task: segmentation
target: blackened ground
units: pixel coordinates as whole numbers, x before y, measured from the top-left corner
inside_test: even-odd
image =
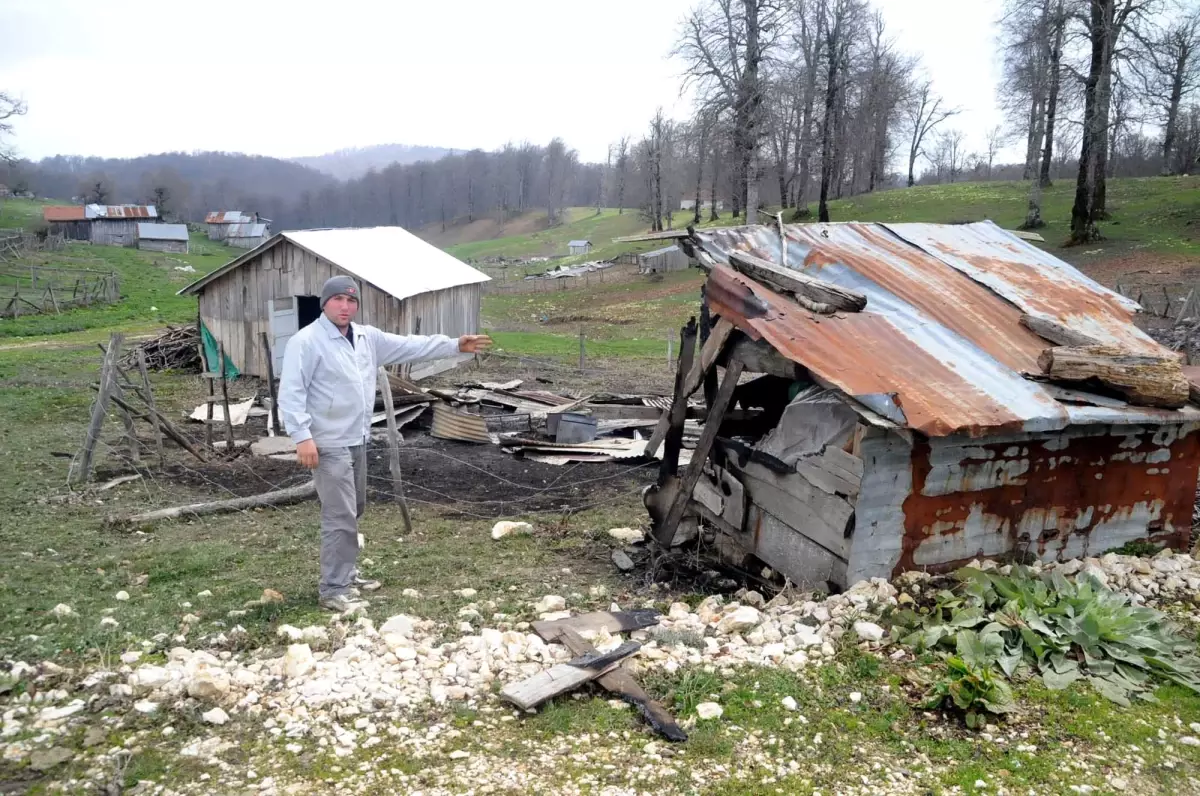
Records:
[[[618,496],[636,494],[656,477],[656,468],[639,460],[554,465],[518,458],[496,446],[440,440],[421,433],[410,433],[407,428],[401,450],[401,464],[406,497],[413,503],[439,506],[448,512],[499,518],[533,512],[570,512],[604,503]],[[393,491],[387,452],[382,445],[377,444],[367,451],[371,489],[384,493]]]

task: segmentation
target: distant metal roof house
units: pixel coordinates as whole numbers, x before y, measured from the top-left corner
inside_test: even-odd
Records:
[[[1080,344],[1055,347],[1059,335],[1087,341],[1091,347],[1177,367],[1178,359],[1133,324],[1138,304],[1092,281],[1070,265],[988,222],[961,225],[844,223],[785,226],[783,230],[762,226],[698,230],[680,242],[709,273],[705,294],[712,316],[719,319],[699,360],[769,374],[735,388],[742,406],[762,407],[757,420],[722,420],[720,406],[711,405],[708,422],[723,423],[711,448],[696,455],[708,468],[687,498],[688,511],[719,530],[735,554],[756,556],[803,588],[848,585],[865,578],[892,576],[908,569],[950,570],[977,557],[1032,557],[1045,560],[1096,555],[1135,539],[1184,547],[1190,534],[1200,460],[1200,409],[1188,404],[1185,374],[1175,409],[1138,405],[1085,384],[1052,382],[1043,365],[1047,352],[1081,351]],[[663,536],[667,514],[656,492],[646,504]],[[669,494],[680,483],[662,476],[657,492]],[[815,289],[830,297],[825,304],[803,293]]]
[[[207,213],[204,223],[213,224],[237,224],[252,223],[257,220],[256,215],[248,214],[241,211],[215,211]]]
[[[85,211],[85,207],[81,205],[72,205],[70,206],[47,206],[43,207],[43,219],[47,222],[63,222],[84,221],[87,217]]]
[[[146,250],[179,253],[187,253],[189,248],[189,234],[185,224],[166,224],[146,222],[138,222],[137,227],[137,249]]]
[[[233,247],[252,249],[264,242],[269,233],[267,223],[241,223],[225,225],[224,243]]]
[[[568,243],[569,254],[573,255],[586,254],[590,252],[593,244],[587,240],[573,240]]]
[[[149,205],[145,206],[135,205],[109,205],[89,204],[84,206],[87,219],[100,220],[153,219],[158,217],[156,206]]]
[[[419,326],[422,334],[442,333],[454,337],[478,331],[482,284],[490,280],[486,275],[397,226],[371,228],[288,231],[271,236],[265,242],[181,290],[179,295],[198,295],[201,321],[224,346],[239,370],[245,374],[265,376],[268,368],[259,337],[268,334],[277,375],[288,338],[320,315],[319,296],[325,279],[343,273],[362,282],[358,321],[395,333],[412,333]],[[414,369],[414,378],[453,366],[459,360],[449,360]]]

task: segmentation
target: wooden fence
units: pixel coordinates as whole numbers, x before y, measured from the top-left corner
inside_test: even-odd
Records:
[[[639,266],[635,264],[617,264],[604,269],[573,276],[567,276],[555,278],[525,279],[518,281],[506,283],[495,280],[484,285],[484,293],[506,295],[544,292],[563,291],[595,285],[629,281],[639,275]]]
[[[19,265],[0,262],[0,317],[19,318],[21,314],[58,313],[69,308],[116,302],[120,296],[117,272],[77,268],[66,268],[32,265]]]

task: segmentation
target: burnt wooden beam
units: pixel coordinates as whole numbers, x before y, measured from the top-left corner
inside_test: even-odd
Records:
[[[705,425],[684,475],[675,487],[667,514],[654,530],[654,537],[662,546],[669,546],[674,538],[675,531],[684,513],[720,428],[721,422],[730,405],[743,368],[742,362],[735,358],[728,362],[717,396],[709,412]]]
[[[796,270],[785,268],[758,257],[735,251],[729,254],[729,262],[734,269],[775,289],[793,293],[807,301],[807,308],[815,312],[829,313],[835,311],[858,312],[867,306],[867,297],[861,293],[808,275]],[[824,305],[825,309],[815,309],[816,305]]]
[[[647,454],[653,456],[659,446],[665,444],[659,475],[658,484],[662,484],[677,471],[679,452],[682,446],[683,428],[687,412],[687,396],[683,394],[685,379],[690,372],[694,356],[697,331],[695,319],[693,317],[681,331],[680,353],[671,408],[661,416],[659,423],[646,447]]]
[[[1058,346],[1080,346],[1099,345],[1100,341],[1082,332],[1070,328],[1056,321],[1027,314],[1022,314],[1020,324],[1044,339]]]
[[[1189,401],[1190,387],[1178,357],[1174,355],[1157,356],[1150,354],[1136,354],[1115,346],[1091,346],[1065,347],[1049,348],[1041,354],[1037,362],[1050,380],[1070,382],[1095,382],[1123,396],[1132,404],[1165,408],[1180,408]]]
[[[809,374],[806,368],[790,360],[764,340],[757,341],[744,337],[730,346],[726,352],[723,361],[719,360],[717,364],[725,365],[725,361],[739,360],[747,372],[768,374],[792,380],[809,380]]]

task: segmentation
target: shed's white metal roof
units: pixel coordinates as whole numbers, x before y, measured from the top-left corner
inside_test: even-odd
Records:
[[[587,240],[573,240],[568,243],[568,247],[583,247],[591,245],[591,242]]]
[[[490,277],[399,227],[373,227],[287,231],[274,235],[263,244],[179,291],[180,295],[192,294],[283,240],[287,240],[399,299],[403,299],[419,294],[490,281]]]

